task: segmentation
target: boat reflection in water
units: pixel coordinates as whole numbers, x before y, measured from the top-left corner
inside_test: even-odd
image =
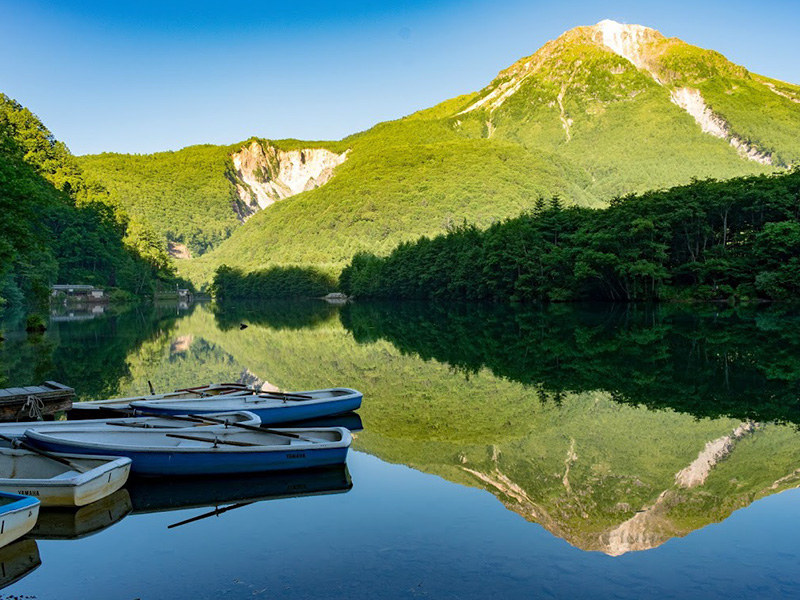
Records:
[[[355,412],[349,412],[340,415],[316,419],[305,420],[296,424],[299,427],[343,427],[353,432],[358,432],[363,431],[364,427],[361,418],[359,414]]]
[[[72,540],[88,537],[106,529],[120,521],[130,513],[132,509],[131,499],[127,489],[123,488],[107,497],[82,507],[77,508],[53,508],[41,509],[37,523],[28,535],[33,538],[43,540]]]
[[[37,542],[33,539],[26,537],[10,544],[0,549],[0,589],[3,589],[25,577],[39,567],[41,563]]]
[[[340,493],[348,492],[352,487],[351,477],[346,465],[333,467],[234,477],[214,477],[169,479],[165,478],[132,478],[128,484],[134,514],[158,512],[193,508],[229,506],[215,511],[207,516],[248,504],[268,500]]]

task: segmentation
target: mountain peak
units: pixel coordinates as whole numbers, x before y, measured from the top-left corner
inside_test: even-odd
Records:
[[[620,56],[625,58],[639,68],[644,68],[644,62],[642,49],[644,44],[663,37],[658,31],[641,25],[631,24],[623,24],[613,20],[606,19],[589,28],[593,33],[592,37],[594,41],[599,42]]]

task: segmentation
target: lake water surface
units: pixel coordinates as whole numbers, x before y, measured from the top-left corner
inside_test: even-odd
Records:
[[[74,511],[45,511],[33,535],[0,550],[0,598],[76,599],[373,598],[795,598],[800,588],[800,399],[800,316],[784,311],[625,306],[518,308],[413,304],[350,304],[342,307],[310,302],[220,306],[153,307],[101,313],[55,310],[47,334],[31,338],[9,322],[0,351],[1,387],[55,380],[75,387],[81,400],[146,393],[148,379],[160,391],[212,382],[242,381],[291,390],[347,385],[365,393],[360,416],[339,421],[356,430],[347,468],[219,481],[136,481],[102,503]]]

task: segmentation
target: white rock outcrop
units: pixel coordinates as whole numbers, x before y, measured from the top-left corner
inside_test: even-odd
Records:
[[[721,117],[715,114],[706,104],[701,94],[698,90],[684,87],[675,89],[670,92],[672,102],[686,111],[698,124],[703,132],[728,141],[739,153],[742,157],[766,165],[772,165],[772,160],[770,154],[761,151],[752,145],[732,134],[728,123]]]
[[[318,187],[328,182],[333,175],[334,169],[346,160],[348,151],[338,154],[324,148],[310,148],[295,150],[282,150],[255,140],[231,156],[235,171],[237,193],[246,210],[240,216],[243,220],[258,211],[278,201]]]
[[[683,488],[690,488],[704,484],[708,476],[715,466],[732,452],[737,441],[754,432],[757,427],[752,423],[743,423],[730,434],[708,442],[693,462],[676,474],[675,479],[676,485]]]

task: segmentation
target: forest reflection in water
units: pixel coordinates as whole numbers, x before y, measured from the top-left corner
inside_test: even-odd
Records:
[[[363,430],[356,437],[354,447],[392,463],[398,463],[494,494],[505,506],[579,548],[615,555],[651,548],[724,518],[757,499],[799,485],[800,457],[798,385],[800,375],[800,317],[777,309],[739,310],[719,306],[697,310],[671,306],[611,305],[523,309],[505,306],[352,303],[341,307],[319,302],[249,305],[199,305],[183,313],[154,307],[107,315],[86,322],[56,321],[40,341],[13,333],[0,349],[1,375],[10,385],[50,378],[75,386],[82,399],[144,393],[149,379],[160,391],[212,381],[240,380],[289,390],[344,385],[364,391]]]

